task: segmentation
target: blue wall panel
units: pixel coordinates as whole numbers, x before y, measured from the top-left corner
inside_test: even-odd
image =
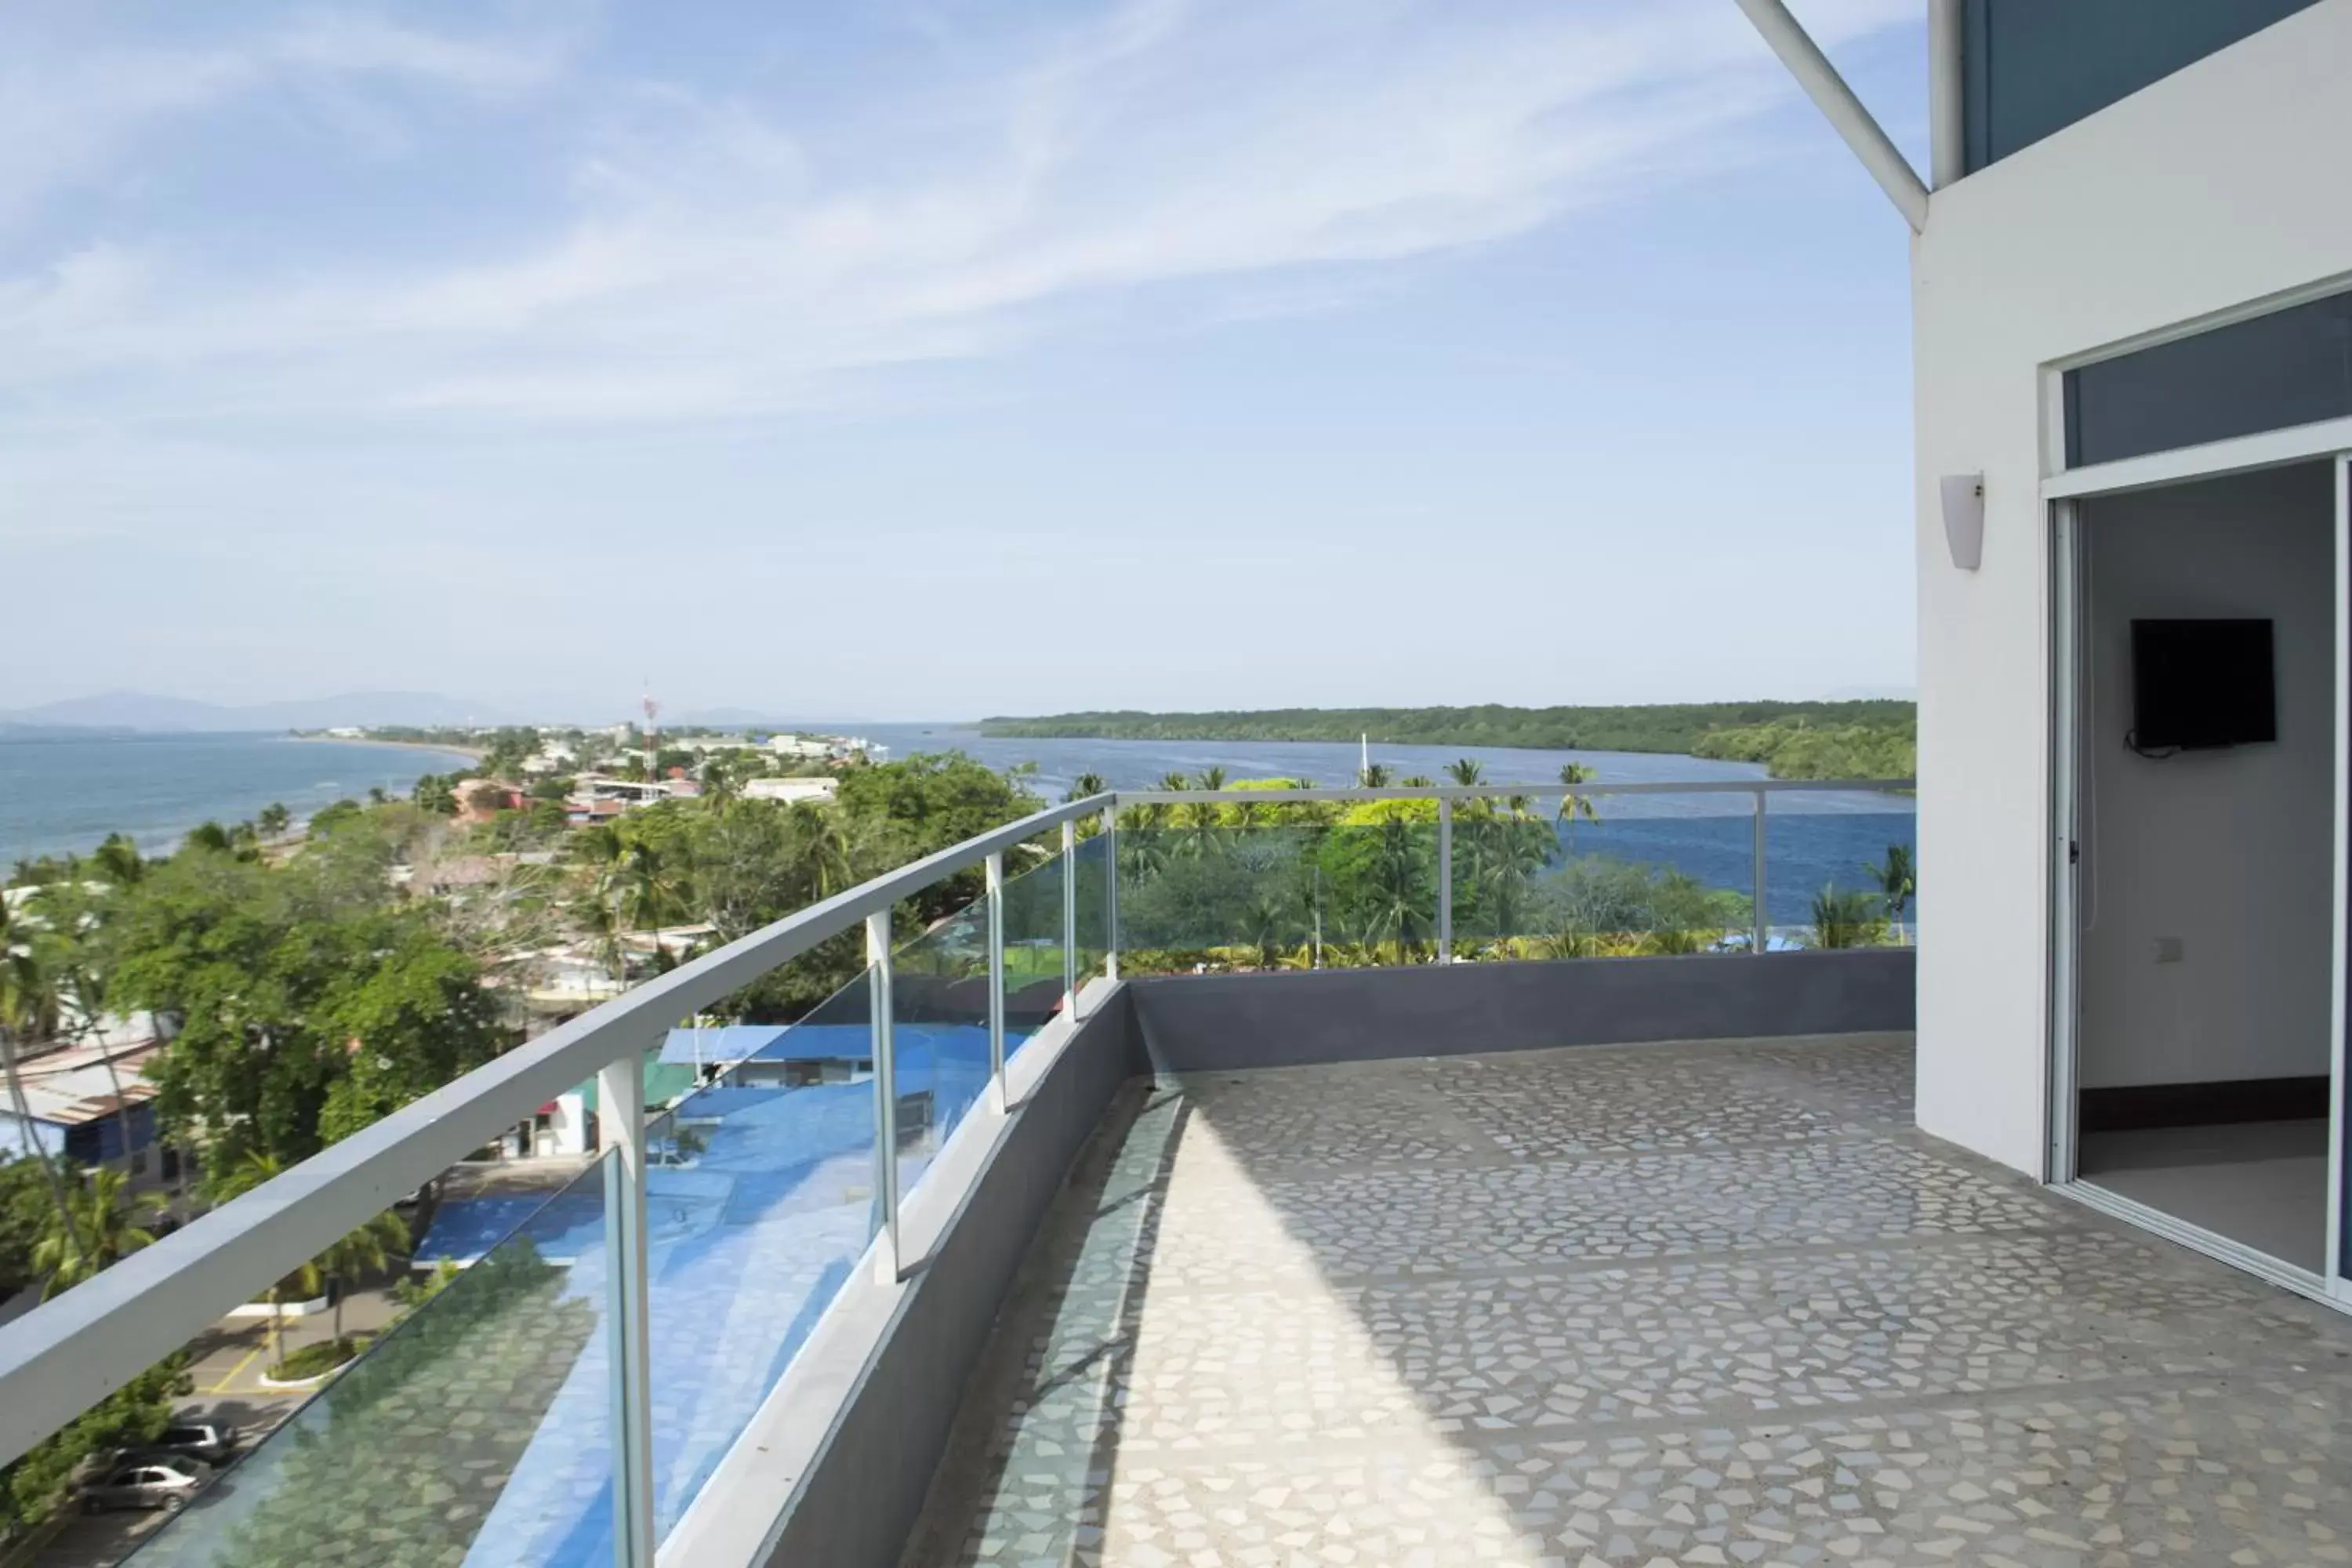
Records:
[[[2314,3],[2317,0],[1965,0],[1964,58],[1967,167],[1971,173],[2040,140]]]

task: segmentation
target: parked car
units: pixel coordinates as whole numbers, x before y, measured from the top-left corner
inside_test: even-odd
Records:
[[[167,1460],[175,1456],[188,1457],[214,1467],[224,1465],[235,1456],[238,1431],[234,1426],[219,1423],[192,1422],[175,1424],[166,1428],[153,1443],[145,1446],[141,1453]]]
[[[84,1511],[93,1513],[126,1509],[177,1510],[194,1495],[209,1474],[208,1468],[193,1459],[153,1457],[113,1468],[99,1480],[81,1489],[80,1502]]]

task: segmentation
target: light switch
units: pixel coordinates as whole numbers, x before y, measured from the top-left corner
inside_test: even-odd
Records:
[[[2179,963],[2184,959],[2184,943],[2182,939],[2173,936],[2165,936],[2155,939],[2155,962],[2159,964]]]

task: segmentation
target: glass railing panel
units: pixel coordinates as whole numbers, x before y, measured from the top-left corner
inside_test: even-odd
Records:
[[[1007,879],[1004,889],[1006,989],[1005,1008],[1006,1048],[1008,1061],[1062,1009],[1065,995],[1064,934],[1064,890],[1067,874],[1058,848],[1058,828],[1051,840],[1037,839],[1038,853],[1024,856],[1007,855]]]
[[[677,1522],[779,1380],[879,1227],[876,1177],[870,970],[861,970],[795,1025],[777,1027],[742,1059],[703,1068],[713,1079],[652,1121],[648,1130],[648,1279],[655,1515],[657,1539]]]
[[[1098,832],[1079,840],[1076,848],[1078,973],[1082,984],[1087,978],[1105,973],[1109,947],[1110,858],[1111,840]]]
[[[1453,822],[1454,931],[1457,958],[1488,959],[1658,955],[1723,951],[1749,946],[1754,880],[1754,799],[1737,794],[1568,795],[1564,794],[1457,803]]]
[[[1837,947],[1909,944],[1916,940],[1918,913],[1916,797],[1891,789],[1777,792],[1768,797],[1767,903],[1774,947]]]
[[[988,918],[984,901],[942,921],[893,954],[892,1002],[898,1177],[902,1195],[914,1190],[940,1147],[986,1095],[990,1077]]]
[[[1291,808],[1293,817],[1314,813],[1326,819],[1239,823],[1203,803],[1121,825],[1118,906],[1122,970],[1140,973],[1190,971],[1332,967],[1423,962],[1434,956],[1438,890],[1434,801]],[[1284,808],[1254,806],[1254,814]]]
[[[565,1165],[571,1179],[547,1191],[530,1185],[541,1173],[519,1170],[502,1183],[469,1180],[421,1206],[419,1256],[448,1259],[430,1297],[398,1320],[287,1420],[134,1552],[137,1568],[308,1568],[318,1565],[494,1561],[599,1568],[614,1561],[607,1212],[611,1155]]]

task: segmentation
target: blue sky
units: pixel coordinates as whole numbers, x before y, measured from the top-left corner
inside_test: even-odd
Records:
[[[827,7],[497,0],[382,6],[19,2],[0,11],[0,568],[10,607],[0,710],[121,686],[231,702],[392,687],[617,714],[648,684],[668,704],[907,719],[1070,709],[1804,697],[1913,679],[1906,231],[1727,0],[887,0]],[[1924,163],[1924,8],[1905,0],[1801,0],[1795,8],[1904,146]]]

